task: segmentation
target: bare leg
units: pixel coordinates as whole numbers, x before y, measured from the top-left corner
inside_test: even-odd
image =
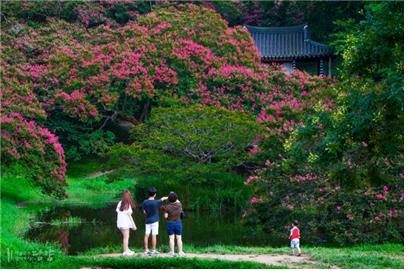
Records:
[[[300,245],[297,245],[298,254],[302,254],[301,253]]]
[[[174,234],[169,236],[169,240],[170,252],[173,252],[174,254],[174,245],[175,247],[174,238]]]
[[[155,251],[156,250],[157,236],[158,235],[153,235],[152,233],[152,250]]]
[[[145,251],[148,251],[148,243],[149,235],[145,234],[144,239],[144,243]]]
[[[176,235],[178,250],[179,253],[183,252],[183,248],[182,237],[181,235]]]
[[[129,229],[121,229],[121,230],[123,237],[123,251],[125,252],[129,250],[128,246],[129,238]]]

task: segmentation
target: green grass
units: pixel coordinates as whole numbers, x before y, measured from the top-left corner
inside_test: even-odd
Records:
[[[20,268],[78,268],[88,267],[109,268],[129,268],[164,269],[168,269],[172,268],[183,269],[191,269],[195,268],[206,269],[255,269],[260,268],[264,269],[272,267],[267,265],[253,262],[245,262],[217,260],[196,259],[188,258],[125,258],[119,257],[115,258],[80,256],[68,256],[59,258],[51,262],[46,262],[31,264],[27,263],[23,263],[18,266]],[[272,266],[275,268],[285,268],[285,266]]]
[[[0,185],[1,189],[1,196],[15,202],[20,202],[32,200],[52,200],[52,198],[46,195],[41,194],[40,190],[32,185],[34,184],[23,174],[25,169],[17,164],[12,167],[8,168],[2,168],[2,172]]]
[[[315,259],[321,262],[322,268],[326,268],[331,266],[335,266],[343,268],[357,268],[361,269],[372,268],[396,268],[400,269],[404,268],[404,248],[403,244],[384,244],[374,245],[369,244],[365,245],[361,245],[348,247],[331,248],[319,247],[309,247],[304,249],[306,253],[308,253]]]
[[[18,167],[2,173],[1,182],[1,234],[0,232],[1,239],[0,243],[1,247],[1,265],[7,266],[10,264],[15,264],[14,257],[24,251],[24,256],[28,257],[35,252],[46,251],[54,257],[62,256],[62,253],[58,246],[51,244],[46,244],[28,241],[22,238],[29,226],[30,221],[34,218],[36,213],[41,206],[32,206],[25,208],[18,208],[18,203],[22,201],[29,201],[34,200],[41,201],[42,199],[49,200],[49,197],[41,194],[38,188],[33,187],[31,183],[23,176],[18,174]]]
[[[67,170],[67,175],[68,175],[73,178],[83,178],[91,174],[91,173],[104,170],[104,164],[99,161],[100,160],[94,159],[82,159],[81,161],[74,163],[69,163]]]
[[[91,207],[99,208],[118,201],[120,198],[122,190],[128,189],[135,190],[136,179],[123,179],[118,181],[112,182],[106,182],[106,177],[99,177],[91,179],[79,178],[68,178],[69,185],[67,189],[68,195],[69,193],[69,198],[63,201],[62,204],[73,204],[88,205]]]

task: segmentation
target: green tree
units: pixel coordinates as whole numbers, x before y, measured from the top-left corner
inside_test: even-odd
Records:
[[[377,82],[385,79],[394,81],[398,81],[394,83],[402,84],[402,81],[397,79],[395,75],[402,76],[403,70],[403,2],[374,2],[366,5],[364,12],[365,18],[359,22],[352,20],[337,21],[336,24],[343,30],[335,35],[336,39],[333,44],[336,46],[336,50],[341,56],[343,60],[341,69],[343,78],[347,78],[351,75],[355,75],[375,80]],[[386,83],[393,83],[388,81]]]
[[[237,166],[242,164],[246,159],[247,153],[246,148],[255,138],[257,134],[261,132],[261,126],[255,122],[255,118],[248,114],[240,112],[229,111],[220,107],[200,106],[192,106],[187,108],[174,106],[167,108],[154,108],[150,117],[144,124],[135,127],[133,138],[141,142],[146,146],[153,149],[158,149],[170,154],[188,158],[199,163],[218,163],[230,166]]]

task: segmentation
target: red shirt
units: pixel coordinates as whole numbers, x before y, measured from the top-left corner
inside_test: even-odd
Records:
[[[300,232],[299,230],[296,226],[291,229],[290,240],[297,239],[295,238],[300,238]]]

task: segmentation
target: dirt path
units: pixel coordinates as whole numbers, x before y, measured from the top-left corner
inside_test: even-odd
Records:
[[[89,179],[98,177],[106,175],[114,171],[115,170],[111,170],[107,171],[103,171],[105,172],[100,171],[94,172],[86,176],[85,178]]]
[[[233,261],[251,261],[265,264],[269,265],[286,266],[289,268],[304,267],[302,268],[309,267],[317,262],[316,261],[307,256],[298,257],[294,256],[284,255],[257,254],[221,254],[205,253],[201,254],[197,253],[186,253],[187,258],[214,259]],[[133,257],[147,258],[150,257],[169,257],[167,253],[163,253],[156,256],[147,256],[142,253],[136,253]],[[123,257],[122,254],[116,253],[112,253],[110,254],[100,254],[96,257]]]

